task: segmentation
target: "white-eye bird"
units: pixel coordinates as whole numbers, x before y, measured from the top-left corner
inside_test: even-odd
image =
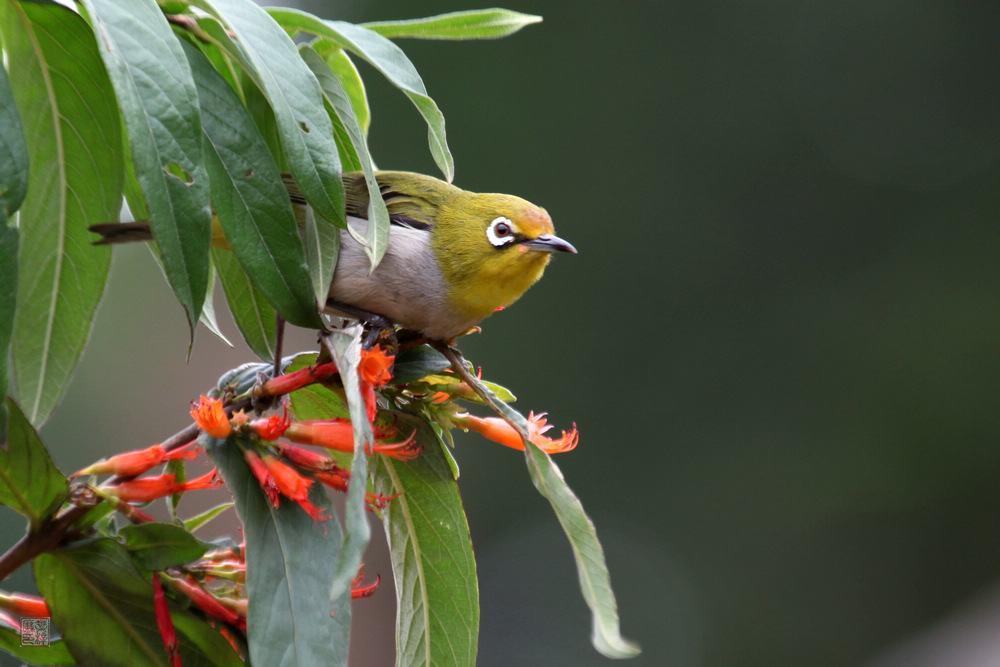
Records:
[[[385,256],[373,272],[363,246],[346,230],[340,230],[340,250],[326,310],[354,316],[378,315],[434,340],[448,340],[467,332],[490,314],[513,303],[541,277],[554,252],[577,253],[570,243],[554,235],[553,223],[545,210],[513,195],[471,193],[433,177],[407,172],[381,171],[375,174],[392,223]],[[362,172],[343,173],[348,224],[363,238],[370,195]],[[111,224],[90,227],[104,236],[98,244],[151,239],[148,226],[142,223]],[[298,219],[305,203],[292,183],[286,183]]]

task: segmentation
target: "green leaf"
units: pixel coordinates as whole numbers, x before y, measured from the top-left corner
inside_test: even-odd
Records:
[[[91,30],[81,16],[58,4],[0,2],[0,23],[14,97],[23,118],[31,120],[25,127],[32,174],[19,214],[18,305],[12,339],[12,362],[20,404],[33,425],[43,424],[62,397],[85,346],[105,283],[110,261],[109,250],[91,246],[88,225],[118,219],[122,185],[122,152],[118,109]]]
[[[331,122],[325,110],[318,83],[301,59],[294,44],[287,34],[269,15],[250,0],[200,0],[197,4],[216,17],[233,33],[254,73],[257,82],[274,112],[285,153],[293,176],[303,195],[321,217],[345,227],[343,186],[340,176],[340,166]]]
[[[124,526],[118,534],[125,539],[125,546],[134,562],[141,570],[156,571],[178,566],[194,561],[203,556],[207,549],[205,545],[184,528],[173,524],[155,522]]]
[[[200,113],[196,90],[186,58],[168,23],[153,0],[137,0],[127,3],[110,0],[81,0],[92,20],[107,70],[110,74],[126,126],[136,175],[145,197],[152,231],[159,247],[167,279],[187,315],[192,337],[208,290],[211,228],[210,191],[203,157]]]
[[[237,512],[243,524],[246,543],[247,587],[250,602],[247,631],[251,661],[256,665],[310,667],[314,665],[346,665],[350,622],[350,603],[334,605],[332,618],[328,591],[332,578],[331,564],[337,559],[341,537],[339,524],[319,484],[314,484],[309,499],[318,507],[325,508],[330,518],[319,525],[291,500],[282,497],[279,508],[272,507],[243,459],[240,447],[255,447],[254,441],[239,434],[213,447],[210,439],[202,437],[202,442],[222,474],[235,499]]]
[[[480,10],[460,11],[418,19],[364,23],[363,26],[388,38],[413,38],[447,40],[494,39],[510,35],[531,24],[541,22],[543,17],[497,8]]]
[[[366,251],[373,267],[377,266],[385,253],[389,237],[390,220],[388,211],[375,175],[374,165],[368,149],[366,137],[357,117],[349,95],[337,76],[333,73],[325,60],[308,45],[302,45],[299,50],[303,59],[313,72],[319,82],[325,98],[335,112],[335,116],[339,121],[350,140],[365,177],[369,195],[369,205],[367,230],[365,239]]]
[[[8,398],[6,404],[9,416],[7,448],[0,448],[0,503],[9,506],[29,519],[32,531],[38,528],[47,517],[59,507],[67,493],[67,479],[56,467],[34,429],[16,404]]]
[[[113,539],[101,538],[76,543],[60,550],[39,555],[34,562],[35,580],[39,590],[48,602],[53,621],[63,634],[63,640],[79,664],[131,667],[157,666],[168,667],[170,663],[157,627],[153,606],[152,585],[137,571],[124,547]],[[191,612],[181,610],[171,603],[171,615],[177,630],[183,664],[187,667],[234,666],[243,664],[226,640]]]
[[[362,27],[339,21],[321,21],[312,15],[292,9],[270,9],[270,14],[288,30],[305,32],[329,39],[341,47],[355,53],[367,61],[384,75],[394,85],[407,95],[424,118],[428,126],[428,140],[432,156],[447,180],[451,181],[454,175],[454,161],[447,144],[444,118],[436,104],[428,95],[422,80],[413,65],[399,47],[377,33]]]
[[[326,303],[336,266],[340,243],[340,230],[321,218],[317,219],[312,207],[307,205],[303,211],[304,221],[306,255],[314,292],[319,303]]]
[[[0,650],[4,651],[16,658],[32,665],[41,666],[50,666],[73,665],[77,664],[63,641],[54,639],[44,646],[21,646],[21,637],[18,629],[4,625],[0,621]]]
[[[18,230],[10,224],[8,219],[20,206],[27,191],[29,162],[27,145],[20,118],[6,71],[0,64],[0,148],[0,153],[9,157],[0,162],[0,399],[6,398],[8,391],[8,370],[9,352],[16,308],[16,299],[18,280]],[[0,401],[0,448],[5,447],[8,418],[5,403]]]
[[[445,356],[428,345],[421,345],[410,349],[398,355],[394,363],[392,384],[406,384],[450,368],[450,363]]]
[[[370,112],[368,99],[364,83],[354,63],[344,51],[339,48],[321,53],[327,64],[340,81],[350,100],[356,117],[364,135],[367,136],[370,125]]]
[[[19,237],[17,228],[9,226],[6,217],[0,212],[0,399],[5,399],[8,393],[8,369],[9,351],[16,309],[16,302],[18,263],[17,258]],[[0,403],[0,448],[6,448],[8,415],[5,401]]]
[[[526,444],[525,455],[530,476],[538,492],[549,501],[569,540],[577,567],[581,592],[592,613],[592,643],[599,652],[610,658],[627,658],[640,654],[640,647],[621,636],[616,602],[602,547],[597,537],[595,527],[585,512],[579,500],[569,487],[558,467],[549,455],[532,443],[528,435],[527,421],[521,414],[502,401],[483,383],[473,376],[472,381],[487,398],[495,412],[505,418],[517,428]]]
[[[234,347],[221,330],[217,321],[213,300],[215,276],[214,271],[210,268],[208,288],[199,321],[213,334],[229,347]]]
[[[233,502],[226,502],[190,518],[183,521],[183,525],[186,530],[193,532],[213,519],[226,510],[234,506]]]
[[[9,218],[20,206],[26,194],[29,176],[29,153],[20,116],[6,70],[0,65],[0,148],[0,153],[6,157],[0,163],[0,217]]]
[[[420,457],[406,463],[382,455],[376,458],[375,492],[386,495],[401,494],[389,503],[383,515],[396,584],[397,606],[396,640],[398,665],[408,667],[446,665],[461,667],[475,665],[478,641],[479,607],[476,567],[467,523],[457,485],[441,447],[433,433],[422,422],[417,438],[425,447]]]
[[[341,395],[320,383],[314,383],[298,389],[290,394],[292,415],[300,421],[320,419],[349,418],[349,414]],[[312,365],[316,362],[317,354],[313,353],[299,354],[284,372],[289,373]]]
[[[356,576],[370,538],[370,529],[367,518],[365,494],[369,474],[367,448],[374,440],[361,391],[358,370],[361,354],[361,337],[363,330],[360,325],[355,324],[342,331],[331,332],[328,336],[344,388],[354,435],[354,451],[350,468],[352,481],[348,489],[345,511],[345,536],[335,568],[330,593],[331,601],[350,600],[351,582]]]
[[[276,313],[267,300],[254,286],[232,252],[213,247],[211,255],[234,320],[244,339],[252,351],[262,360],[273,360],[275,353],[276,331]]]
[[[257,288],[287,321],[297,326],[321,328],[322,323],[312,289],[303,246],[286,188],[269,150],[252,119],[232,88],[197,49],[185,43],[185,49],[197,87],[202,110],[202,127],[207,139],[206,156],[210,179],[213,206],[233,253]]]

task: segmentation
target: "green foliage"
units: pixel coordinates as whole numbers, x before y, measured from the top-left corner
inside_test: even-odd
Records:
[[[283,360],[279,378],[272,378],[277,314],[294,325],[324,329],[316,307],[327,295],[345,219],[341,169],[364,171],[372,202],[364,243],[373,269],[385,253],[390,228],[366,138],[372,121],[364,85],[352,58],[364,59],[413,102],[427,126],[430,153],[447,179],[455,173],[443,116],[408,57],[389,38],[472,39],[506,36],[541,18],[498,9],[360,26],[286,9],[262,9],[249,0],[142,1],[82,0],[79,13],[58,4],[0,0],[0,33],[7,70],[0,70],[0,141],[11,157],[0,165],[0,389],[6,397],[8,345],[16,384],[0,415],[0,501],[29,519],[26,539],[0,559],[0,578],[29,560],[59,635],[46,655],[16,645],[17,633],[0,622],[0,648],[24,660],[57,664],[168,665],[171,624],[184,665],[346,665],[355,581],[370,538],[367,509],[380,513],[389,540],[397,593],[397,665],[473,665],[477,659],[479,606],[476,567],[448,433],[463,417],[458,401],[491,404],[529,439],[525,419],[505,405],[515,397],[506,388],[476,379],[465,381],[442,353],[424,344],[399,354],[386,387],[365,376],[360,324],[323,334],[323,351]],[[191,479],[179,454],[198,432],[192,427],[154,447],[122,455],[109,479],[65,479],[35,432],[56,409],[84,347],[105,282],[111,255],[93,242],[88,226],[118,220],[123,194],[133,215],[150,222],[156,257],[192,328],[200,320],[217,332],[211,298],[216,273],[238,328],[251,350],[268,364],[247,364],[225,374],[213,390],[217,439],[203,420],[198,443],[207,450],[235,500],[186,517],[176,507],[183,493],[217,485],[211,475]],[[590,521],[548,455],[528,442],[526,455],[534,484],[552,504],[572,544],[585,600],[594,612],[594,646],[605,655],[622,658],[636,652],[621,636],[603,554]],[[287,394],[291,420],[346,427],[344,441],[328,441],[321,468],[291,467],[265,433],[260,412]],[[233,505],[244,528],[245,545],[205,543],[192,533]],[[153,522],[138,506],[158,497],[167,497],[170,523]],[[347,492],[343,523],[335,515],[320,481]],[[125,460],[166,471],[138,479]],[[304,203],[292,205],[283,172],[288,170]],[[303,382],[267,394],[266,386],[302,377]],[[288,428],[274,409],[273,428]]]
[[[237,510],[244,527],[247,554],[246,575],[250,605],[247,628],[251,661],[255,663],[276,666],[346,664],[350,609],[346,603],[331,607],[328,594],[333,572],[330,565],[337,556],[341,539],[339,524],[334,518],[318,524],[293,502],[287,501],[276,507],[272,506],[244,463],[240,448],[253,448],[256,443],[246,438],[235,437],[229,441],[208,446],[208,450],[233,493]],[[316,488],[310,498],[330,516],[333,512],[326,497]]]
[[[61,399],[88,338],[94,314],[104,288],[110,260],[109,252],[91,248],[87,225],[116,219],[121,202],[123,162],[119,117],[107,71],[101,62],[92,28],[76,13],[57,5],[7,2],[0,4],[0,29],[14,97],[22,119],[30,119],[23,132],[31,166],[27,192],[18,212],[18,305],[13,323],[12,362],[20,405],[34,426],[44,423]]]
[[[109,537],[83,542],[37,557],[34,564],[35,577],[39,590],[49,603],[53,621],[62,632],[67,646],[80,664],[120,665],[125,666],[152,665],[165,667],[170,664],[158,631],[154,613],[152,588],[149,581],[137,570],[124,546]],[[203,623],[178,623],[182,619],[193,619],[188,611],[171,608],[179,634],[183,665],[215,666],[242,664],[228,642],[217,632]]]
[[[6,403],[9,417],[7,446],[0,449],[0,503],[9,506],[28,518],[32,529],[36,530],[51,511],[64,500],[67,490],[66,479],[56,467],[34,429],[14,402],[7,398]]]
[[[441,443],[428,426],[420,425],[417,439],[425,446],[421,456],[410,462],[397,461],[386,457],[380,458],[376,478],[376,491],[384,495],[400,494],[389,505],[383,516],[396,580],[397,604],[396,642],[398,665],[474,665],[476,661],[479,618],[479,599],[475,562],[468,528],[458,488]]]

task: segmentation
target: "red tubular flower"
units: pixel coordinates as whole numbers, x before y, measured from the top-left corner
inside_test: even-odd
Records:
[[[224,410],[221,399],[212,398],[202,395],[198,404],[192,403],[191,415],[200,429],[213,438],[222,439],[228,437],[232,429],[229,419]]]
[[[316,472],[321,471],[335,473],[343,469],[331,458],[313,450],[285,443],[278,443],[277,447],[283,456],[296,465],[307,470]]]
[[[364,579],[364,570],[363,565],[359,570],[357,577],[352,581],[351,588],[351,595],[352,599],[357,599],[369,597],[373,595],[380,584],[381,578],[378,574],[375,582],[366,586],[361,585]]]
[[[523,451],[524,444],[519,433],[503,419],[495,417],[484,418],[466,414],[461,414],[453,416],[453,421],[462,428],[475,431],[500,444]],[[577,446],[579,437],[575,424],[569,432],[563,431],[561,438],[553,439],[542,434],[551,429],[551,425],[547,425],[544,412],[537,415],[531,412],[528,419],[528,429],[531,442],[546,452],[552,454],[570,451]]]
[[[21,594],[17,593],[5,594],[0,593],[0,608],[21,617],[36,618],[42,618],[50,616],[49,610],[47,604],[43,598],[37,596]]]
[[[158,629],[172,667],[181,667],[180,647],[162,586],[162,582],[158,572],[153,572],[152,576],[154,608]]]
[[[224,483],[218,475],[217,470],[213,469],[204,475],[188,482],[177,484],[175,475],[165,474],[154,477],[130,480],[113,487],[102,487],[102,493],[115,497],[121,501],[143,503],[165,496],[198,489],[219,487]]]
[[[71,478],[83,475],[92,475],[113,474],[125,477],[132,477],[142,474],[151,468],[171,460],[191,460],[197,457],[201,452],[200,448],[187,449],[196,443],[192,441],[168,453],[159,443],[142,450],[137,450],[116,455],[106,460],[96,463],[73,474]]]
[[[252,473],[265,493],[271,506],[277,508],[279,505],[279,500],[278,489],[274,480],[261,458],[254,450],[245,450],[244,457]]]
[[[176,590],[190,599],[194,605],[210,616],[229,624],[241,630],[246,631],[246,618],[232,609],[222,604],[219,600],[204,589],[190,575],[185,578],[172,579],[171,582]]]
[[[282,416],[274,415],[267,418],[258,419],[250,422],[249,426],[259,437],[267,441],[273,442],[283,435],[291,423],[286,411]]]
[[[259,389],[259,393],[264,396],[278,396],[287,394],[309,384],[316,382],[325,376],[337,373],[338,369],[334,362],[328,362],[296,371],[267,380]]]
[[[315,480],[304,476],[293,467],[269,455],[265,455],[262,460],[281,494],[296,502],[316,521],[325,521],[328,517],[323,514],[324,510],[313,505],[308,498],[308,492]]]
[[[340,468],[337,472],[317,471],[313,473],[317,480],[327,486],[343,493],[347,493],[350,476],[350,472]],[[365,498],[370,510],[381,510],[385,508],[389,502],[396,498],[399,494],[388,496],[366,492]]]

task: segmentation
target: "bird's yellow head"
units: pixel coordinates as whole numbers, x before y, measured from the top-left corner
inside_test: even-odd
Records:
[[[435,220],[432,244],[449,291],[449,299],[455,308],[475,319],[482,319],[499,308],[510,305],[541,277],[554,251],[576,253],[574,246],[555,235],[551,219],[545,210],[515,196],[499,194],[477,194],[456,189],[439,210]]]

